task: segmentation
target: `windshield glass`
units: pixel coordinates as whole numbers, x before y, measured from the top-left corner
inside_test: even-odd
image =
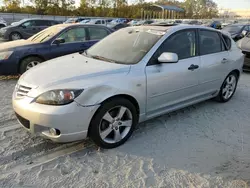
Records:
[[[139,62],[154,45],[165,33],[161,31],[148,29],[149,28],[126,28],[117,31],[102,40],[96,44],[86,51],[85,55],[94,58],[99,59],[110,62],[121,64],[135,64]]]
[[[35,35],[34,35],[28,39],[27,40],[34,42],[41,43],[39,42],[44,42],[50,39],[56,35],[58,33],[66,27],[60,26],[53,26],[48,28],[44,30],[43,30]]]
[[[228,32],[231,33],[239,33],[241,30],[243,26],[244,25],[235,25],[233,26],[228,26],[224,28],[223,29],[223,30]]]

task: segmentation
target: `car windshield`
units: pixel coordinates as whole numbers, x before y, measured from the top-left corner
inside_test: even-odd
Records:
[[[123,64],[135,64],[139,62],[154,45],[165,33],[165,32],[154,30],[147,28],[126,28],[117,31],[102,40],[93,46],[83,54],[86,56],[114,63]]]
[[[66,27],[60,26],[53,26],[48,28],[44,30],[43,30],[35,35],[34,35],[28,39],[27,40],[38,43],[47,41],[48,40],[55,36],[55,35],[65,28]]]
[[[233,26],[228,26],[224,28],[223,29],[223,30],[228,32],[231,33],[239,33],[241,30],[243,26],[244,25],[235,25]]]

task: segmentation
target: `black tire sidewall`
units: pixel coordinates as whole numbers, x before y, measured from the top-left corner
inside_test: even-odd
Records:
[[[233,72],[229,74],[223,82],[223,83],[220,90],[219,95],[219,101],[222,102],[228,102],[234,95],[235,94],[238,83],[238,79],[239,79],[237,74],[234,72]],[[228,99],[224,99],[222,92],[224,84],[225,84],[226,80],[229,76],[232,76],[230,75],[234,75],[236,79],[236,85],[234,89],[233,93]]]
[[[97,111],[93,117],[90,124],[89,135],[92,140],[100,147],[108,149],[117,147],[121,145],[127,141],[132,134],[138,122],[138,117],[135,106],[128,100],[123,98],[114,98],[112,101],[112,99],[108,101],[103,103]],[[100,136],[99,129],[99,125],[101,120],[107,111],[117,106],[123,106],[127,108],[131,111],[132,115],[132,124],[131,128],[129,132],[122,140],[118,142],[113,144],[107,143],[105,141],[104,142]]]
[[[42,62],[43,60],[41,58],[37,57],[28,57],[24,59],[23,59],[20,64],[19,73],[22,74],[25,72],[26,72],[27,66],[30,62],[35,61],[37,61]]]

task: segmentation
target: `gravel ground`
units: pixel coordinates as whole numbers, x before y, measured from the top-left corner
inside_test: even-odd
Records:
[[[244,188],[250,186],[250,159],[249,155],[250,149],[250,120],[249,116],[250,104],[250,74],[244,73],[241,78],[235,95],[230,102],[222,104],[211,101],[207,101],[152,120],[139,125],[132,137],[127,143],[118,148],[110,150],[103,150],[98,148],[89,140],[66,144],[56,144],[38,137],[34,137],[25,131],[16,121],[11,105],[11,96],[16,80],[0,80],[0,173],[0,187],[108,187],[191,187],[205,188],[209,187],[228,188]]]

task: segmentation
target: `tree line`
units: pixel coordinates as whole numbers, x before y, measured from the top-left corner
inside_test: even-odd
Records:
[[[129,5],[128,0],[81,0],[79,6],[76,6],[75,0],[30,0],[31,4],[29,5],[25,5],[25,0],[3,0],[3,5],[5,5],[0,8],[0,12],[19,13],[24,13],[46,15],[78,16],[114,17],[135,18],[141,18],[141,10],[151,5],[143,0],[134,0]],[[159,0],[154,4],[167,5],[173,5],[184,9],[185,11],[184,18],[212,18],[218,16],[218,11],[217,4],[212,0],[186,0],[182,2],[174,0]]]

